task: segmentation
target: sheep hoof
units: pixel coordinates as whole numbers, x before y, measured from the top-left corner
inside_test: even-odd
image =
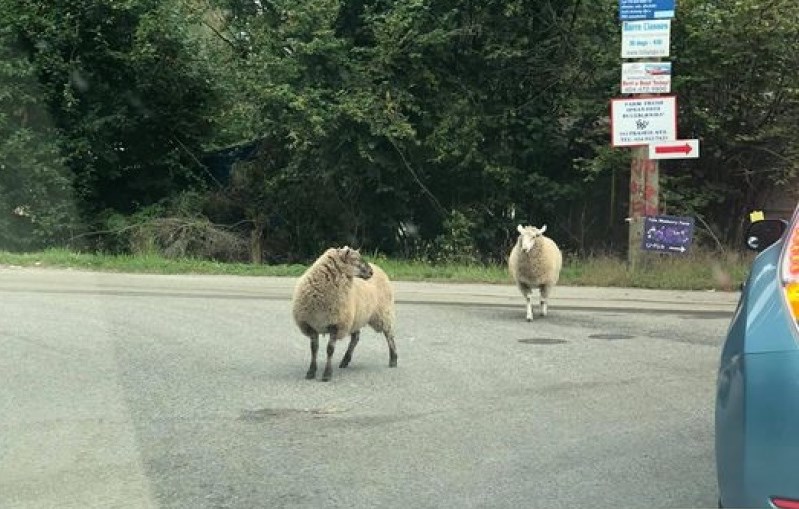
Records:
[[[350,359],[345,358],[340,362],[339,367],[340,368],[347,368],[350,362]]]
[[[389,366],[391,368],[396,368],[397,366],[397,360],[395,359],[390,361]]]
[[[315,371],[308,371],[305,378],[310,380],[315,378]]]

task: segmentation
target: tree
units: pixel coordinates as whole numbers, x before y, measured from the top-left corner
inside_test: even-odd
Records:
[[[189,189],[213,183],[205,209],[213,223],[246,225],[254,259],[309,259],[330,244],[348,243],[390,253],[429,258],[505,259],[516,222],[546,224],[568,249],[614,248],[624,237],[629,153],[609,147],[608,100],[619,94],[619,28],[615,4],[573,1],[371,0],[67,0],[54,7],[42,1],[0,0],[6,37],[20,52],[4,75],[39,82],[36,108],[52,120],[49,124],[10,114],[0,119],[0,129],[7,129],[5,157],[28,158],[29,168],[67,168],[83,218],[97,223],[112,213],[131,214]],[[767,190],[795,178],[797,147],[792,131],[799,118],[799,59],[789,43],[799,36],[799,7],[786,0],[763,4],[750,0],[725,0],[717,4],[688,0],[681,3],[671,36],[681,137],[700,137],[703,155],[699,161],[663,162],[661,202],[669,213],[696,215],[729,242],[737,236],[744,212],[767,199]],[[203,151],[257,143],[258,157],[238,165],[230,182],[213,182],[200,162]],[[35,182],[63,182],[64,174],[48,172]],[[20,89],[8,84],[7,104],[20,101]],[[14,196],[7,203],[34,202]]]
[[[50,118],[43,100],[44,94],[36,79],[34,67],[19,50],[16,39],[2,15],[0,15],[0,249],[15,250],[32,250],[55,246],[65,246],[79,228],[70,175],[59,152],[60,135],[53,129]],[[9,12],[0,5],[0,12]]]
[[[90,2],[67,0],[56,5],[43,1],[4,0],[3,11],[14,36],[28,56],[45,96],[45,104],[60,135],[58,148],[73,176],[80,210],[88,220],[106,209],[126,213],[159,201],[185,188],[203,182],[203,170],[198,158],[212,133],[209,111],[215,99],[211,84],[189,46],[188,23],[178,3],[152,0],[97,0]]]
[[[307,257],[329,239],[349,239],[389,251],[397,249],[396,232],[402,222],[416,223],[423,238],[430,242],[442,235],[445,226],[466,221],[474,225],[480,248],[498,256],[514,208],[524,217],[539,218],[553,215],[559,201],[574,195],[573,176],[566,151],[568,139],[557,121],[562,116],[559,86],[564,74],[560,65],[562,30],[573,16],[574,5],[545,2],[494,2],[479,5],[468,2],[352,2],[324,1],[219,2],[230,15],[212,29],[229,53],[230,69],[240,88],[228,97],[258,105],[254,110],[234,109],[250,114],[250,131],[260,133],[270,148],[270,160],[281,162],[262,173],[278,185],[265,186],[275,191],[273,202],[289,225],[314,241],[299,250]]]
[[[666,166],[672,177],[667,199],[671,209],[702,215],[724,240],[738,243],[749,210],[763,206],[773,188],[795,183],[799,150],[795,129],[799,121],[799,57],[792,42],[799,40],[799,5],[789,0],[766,2],[732,0],[710,3],[692,0],[681,3],[674,36],[675,72],[674,86],[680,106],[680,137],[700,137],[702,145],[701,160],[671,163]]]

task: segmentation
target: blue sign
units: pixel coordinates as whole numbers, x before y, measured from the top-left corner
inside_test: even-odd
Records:
[[[642,249],[649,251],[665,252],[672,253],[685,253],[689,248],[693,239],[694,223],[694,217],[666,216],[645,216],[642,245]]]
[[[675,15],[675,0],[619,0],[619,17],[620,21],[673,18]]]

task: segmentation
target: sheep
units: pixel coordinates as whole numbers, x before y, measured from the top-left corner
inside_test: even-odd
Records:
[[[293,317],[302,334],[310,338],[311,362],[306,375],[307,379],[315,379],[320,334],[328,333],[327,358],[321,381],[330,381],[332,374],[331,360],[334,353],[336,341],[350,335],[350,344],[339,366],[346,369],[352,358],[353,351],[359,340],[360,329],[369,324],[375,331],[384,333],[389,349],[389,367],[397,367],[397,355],[394,338],[395,313],[393,289],[385,272],[376,265],[364,261],[357,250],[346,246],[342,248],[329,248],[311,265],[299,279],[295,287],[292,301]]]
[[[509,256],[508,265],[511,277],[525,298],[527,306],[526,313],[527,322],[533,321],[532,298],[532,291],[534,287],[538,287],[540,292],[541,315],[546,316],[548,312],[547,300],[553,287],[557,284],[562,264],[562,253],[554,241],[543,235],[547,228],[545,224],[539,229],[533,226],[524,227],[520,224],[517,228],[519,235],[518,239]]]

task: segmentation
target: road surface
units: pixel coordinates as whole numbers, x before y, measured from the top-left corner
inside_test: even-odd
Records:
[[[364,332],[350,368],[334,370],[332,382],[305,381],[309,347],[290,319],[291,278],[129,275],[0,267],[0,507],[238,508],[373,507],[714,507],[716,499],[712,423],[715,374],[720,342],[736,302],[737,294],[560,287],[551,300],[549,317],[525,323],[523,301],[512,286],[397,283],[399,367],[389,370],[385,340],[370,330]]]

